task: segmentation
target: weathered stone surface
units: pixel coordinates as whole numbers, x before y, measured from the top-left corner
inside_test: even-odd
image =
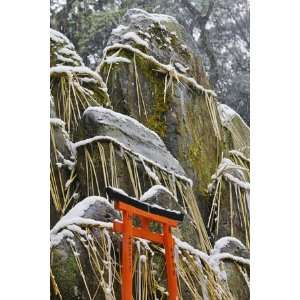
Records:
[[[223,151],[228,151],[221,135],[221,140],[217,140],[211,118],[211,110],[217,111],[215,102],[212,100],[210,110],[203,92],[193,84],[188,83],[183,79],[176,78],[177,74],[193,78],[205,88],[210,88],[197,50],[191,37],[174,18],[152,15],[136,9],[129,11],[122,21],[122,25],[112,32],[112,39],[108,42],[110,46],[116,43],[133,47],[140,50],[145,54],[155,58],[160,63],[158,64],[127,48],[118,47],[107,50],[106,55],[110,57],[114,55],[128,58],[132,63],[122,63],[108,64],[104,62],[99,68],[102,76],[107,79],[107,83],[110,96],[114,109],[122,113],[130,115],[158,133],[162,138],[168,149],[179,161],[187,174],[194,182],[194,190],[197,196],[201,210],[205,220],[207,219],[209,203],[209,197],[207,193],[207,186]],[[124,39],[124,35],[128,37],[128,33],[131,38],[133,33],[148,44],[147,48],[135,38]],[[216,114],[216,126],[221,131],[221,124],[218,114]],[[168,65],[167,69],[160,64]]]
[[[208,194],[207,186],[222,157],[229,157],[228,151],[234,149],[240,150],[248,157],[247,153],[243,152],[244,138],[248,146],[249,134],[242,122],[234,117],[229,122],[234,125],[225,127],[220,110],[212,123],[211,113],[217,112],[216,103],[207,99],[197,83],[208,89],[209,85],[193,40],[174,19],[167,16],[148,14],[140,10],[130,10],[122,21],[124,25],[113,31],[110,44],[119,43],[129,47],[112,48],[106,52],[100,72],[107,79],[114,110],[133,117],[157,133],[161,138],[134,120],[106,109],[92,107],[85,111],[78,127],[76,122],[81,118],[70,121],[69,130],[72,140],[76,142],[72,149],[77,149],[75,172],[80,183],[79,198],[94,195],[105,195],[105,186],[110,185],[120,188],[137,198],[155,184],[165,184],[176,193],[182,186],[176,186],[172,173],[192,178],[202,214],[207,217],[211,198]],[[51,268],[64,299],[85,300],[90,299],[76,259],[79,257],[93,300],[110,299],[101,288],[97,290],[97,282],[94,271],[91,267],[91,256],[81,239],[80,230],[85,230],[99,241],[106,234],[110,235],[116,255],[113,262],[119,263],[120,243],[118,235],[111,233],[110,229],[83,223],[75,231],[72,239],[67,235],[51,248]],[[236,299],[249,299],[249,291],[244,275],[249,276],[249,267],[226,258],[224,262],[229,288]],[[87,89],[84,97],[91,97],[85,107],[79,107],[80,116],[88,106],[104,103],[105,85],[96,83],[99,94],[92,89],[95,83],[88,74],[82,73],[82,69],[75,69],[62,74],[67,78],[64,84],[75,78],[76,83]],[[62,48],[71,49],[66,40],[58,35],[55,47],[53,42],[51,53],[52,66],[59,64],[72,67],[83,66],[68,50],[63,52],[63,58],[58,55]],[[119,217],[112,207],[103,203],[98,202],[86,209],[82,217],[88,220],[109,222]],[[162,187],[144,201],[170,209],[182,211],[180,197],[177,201]],[[200,249],[193,225],[193,221],[186,217],[174,235]],[[51,117],[61,116],[57,112],[63,113],[62,107],[67,107],[59,93],[61,87],[57,73],[53,73],[52,84],[53,101],[51,111]],[[227,235],[230,225],[228,188],[223,185],[226,206],[222,208],[219,236]],[[229,253],[235,256],[249,258],[248,250],[231,240],[225,247],[219,249],[219,253]],[[71,151],[65,138],[63,130],[58,127],[55,137],[65,159],[71,160]],[[158,250],[153,257],[158,273],[164,269],[164,257]],[[192,298],[190,288],[182,282],[183,300]],[[62,187],[65,187],[71,171],[68,162],[63,168],[67,175],[63,177]],[[167,175],[156,171],[153,165],[147,164],[148,159],[168,171]],[[136,49],[156,59],[152,60],[134,51],[130,47]],[[53,155],[55,151],[51,150],[51,161],[58,168]],[[70,231],[75,230],[66,226],[61,227],[57,233],[65,229]],[[120,287],[115,281],[114,292],[119,293]],[[55,223],[60,216],[53,215],[51,224]],[[216,139],[216,128],[220,128],[221,136]],[[130,156],[124,149],[128,149],[136,155]],[[72,102],[79,95],[70,94]],[[103,136],[107,139],[97,141],[97,136]],[[84,145],[78,145],[86,139],[91,139]],[[68,58],[75,61],[68,64]],[[214,278],[208,278],[210,285]],[[191,76],[195,81],[187,81]],[[161,279],[165,287],[164,275]],[[104,257],[100,249],[99,256]],[[241,274],[241,267],[245,274]],[[115,298],[121,299],[119,294]]]
[[[246,300],[250,299],[250,291],[249,287],[250,275],[250,265],[242,263],[243,259],[249,259],[250,255],[249,249],[248,249],[238,240],[234,238],[230,237],[223,237],[215,243],[214,249],[211,255],[225,254],[227,253],[237,258],[236,260],[232,259],[223,259],[224,270],[226,274],[226,277],[229,288],[235,300],[236,299],[241,299]],[[241,258],[241,261],[238,259]]]
[[[218,103],[218,109],[225,136],[227,131],[229,131],[229,139],[228,143],[231,144],[230,148],[239,151],[245,155],[249,160],[250,156],[250,129],[238,113],[237,113],[232,109],[226,105]]]
[[[82,119],[82,137],[89,138],[97,136],[103,136],[112,138],[132,151],[168,170],[170,172],[174,172],[179,175],[186,175],[179,163],[171,154],[167,149],[160,137],[154,132],[145,127],[140,123],[129,117],[101,107],[89,107],[84,113]]]
[[[183,222],[179,223],[177,228],[173,230],[176,237],[182,240],[187,242],[196,248],[200,248],[196,238],[197,234],[192,224],[193,224],[191,219],[184,211],[181,205],[179,204],[177,199],[164,187],[159,185],[155,185],[148,190],[141,198],[141,201],[151,204],[159,205],[164,208],[181,212],[185,214]]]
[[[89,233],[83,234],[91,220],[96,223],[96,221],[109,222],[116,219],[120,219],[119,213],[115,210],[105,201],[98,197],[91,197],[84,200],[76,205],[73,209],[77,210],[77,214],[71,211],[72,215],[63,217],[51,231],[51,269],[59,290],[63,299],[72,300],[84,300],[89,299],[89,293],[95,296],[95,300],[100,300],[105,298],[103,287],[99,288],[97,278],[95,275],[92,262],[94,258],[88,257],[92,254],[87,249],[91,246],[88,246],[88,239],[92,239],[99,240],[103,230],[110,230],[108,229],[101,229],[97,226],[89,229]],[[111,235],[111,240],[117,250],[119,247],[119,242],[117,237]],[[98,253],[101,257],[101,248],[95,243]],[[51,300],[57,299],[52,288]],[[68,231],[60,238],[58,238],[63,230]],[[114,291],[119,292],[119,286],[114,286]],[[83,201],[91,203],[89,205],[82,205]],[[79,259],[83,274],[81,273],[78,263]],[[101,268],[105,270],[103,263],[100,259]],[[104,275],[107,279],[107,269]],[[77,209],[80,204],[82,209]],[[75,226],[75,228],[67,226]]]
[[[51,94],[51,114],[55,115],[66,123],[66,129],[72,138],[72,136],[77,127],[78,120],[85,108],[91,105],[104,105],[109,107],[110,105],[109,97],[107,93],[107,88],[100,75],[85,66],[81,58],[77,53],[73,44],[60,32],[50,29],[50,72]]]

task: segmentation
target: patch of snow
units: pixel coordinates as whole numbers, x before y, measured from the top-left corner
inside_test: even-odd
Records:
[[[87,67],[83,66],[55,66],[50,68],[50,76],[57,74],[65,73],[66,74],[71,74],[69,75],[76,73],[80,74],[89,75],[99,82],[104,88],[105,85],[102,79],[98,74]]]
[[[140,262],[145,263],[146,263],[147,259],[146,255],[141,255],[139,259],[140,259]]]
[[[146,164],[143,159],[143,157],[139,155],[139,159],[142,163],[145,170],[149,177],[153,179],[157,184],[160,184],[160,181],[158,177]]]
[[[63,165],[67,166],[69,170],[72,170],[74,168],[75,164],[76,163],[70,160],[66,159],[65,158],[60,151],[57,150],[57,153],[58,155],[62,161],[62,163],[60,163],[60,167],[62,167],[62,165]],[[71,146],[68,144],[70,152],[72,152]],[[58,162],[57,165],[59,164]]]
[[[177,72],[173,65],[169,65],[171,64],[166,65],[161,63],[152,56],[146,54],[140,50],[129,45],[119,44],[121,43],[117,43],[113,45],[106,47],[103,52],[105,57],[107,52],[110,50],[117,49],[126,49],[135,53],[150,61],[155,64],[160,68],[165,71],[170,73],[171,72],[173,77],[183,81],[193,86],[197,89],[201,91],[206,94],[209,94],[215,97],[216,97],[216,93],[212,90],[207,89],[205,88],[201,85],[193,78]],[[100,72],[101,68],[102,68],[103,62],[101,62],[97,69],[97,72]]]
[[[217,169],[216,173],[211,176],[213,177],[211,177],[214,183],[218,178],[221,178],[222,176],[228,181],[239,186],[239,187],[249,191],[250,189],[250,183],[245,180],[245,177],[242,171],[246,169],[236,164],[229,159],[227,158],[223,158]],[[210,185],[209,188],[210,189],[214,186]]]
[[[65,128],[65,122],[62,120],[58,118],[50,118],[50,124],[54,126],[58,126],[64,128]]]
[[[149,47],[148,43],[141,38],[134,32],[128,32],[123,35],[122,34],[122,39],[126,41],[127,40],[131,40],[135,42],[136,44],[141,45],[147,48]]]
[[[127,58],[119,56],[115,56],[113,55],[111,56],[107,56],[105,59],[105,63],[109,64],[120,63],[120,62],[127,63],[131,63],[131,61]]]
[[[208,262],[209,258],[209,254],[208,256],[206,253],[199,250],[190,245],[189,243],[182,241],[174,236],[173,237],[173,238],[177,247],[180,249],[187,251],[192,254],[197,256],[204,260],[206,262]]]
[[[129,26],[125,26],[121,24],[118,26],[118,27],[112,30],[112,34],[118,36],[122,35],[121,34],[129,29]]]
[[[186,73],[189,69],[189,67],[185,67],[181,64],[179,62],[175,62],[174,65],[181,73]]]
[[[66,44],[65,47],[67,47],[73,50],[74,49],[74,45],[72,44],[68,38],[58,31],[54,30],[55,29],[50,29],[50,39],[57,43],[61,43]]]
[[[175,199],[171,192],[165,187],[161,185],[154,185],[142,195],[140,200],[143,201],[145,201],[155,196],[161,190],[165,191],[166,192]],[[176,200],[177,202],[177,199]]]
[[[136,8],[128,10],[127,14],[130,18],[131,19],[138,19],[142,18],[142,19],[146,18],[158,23],[163,22],[173,22],[178,23],[176,19],[174,17],[167,15],[163,14],[159,14],[149,13],[144,10]]]
[[[246,265],[250,265],[250,260],[242,257],[231,255],[233,254],[227,253],[222,253],[218,254],[209,256],[209,261],[208,261],[213,270],[218,274],[219,279],[226,281],[227,280],[227,276],[225,271],[221,271],[220,266],[220,262],[224,260],[229,260],[234,261],[238,263]]]
[[[227,126],[231,121],[237,114],[235,111],[228,106],[224,104],[218,103],[217,107],[219,112],[220,118],[223,126]]]
[[[240,115],[231,108],[225,104],[219,103],[217,103],[217,107],[221,121],[222,125],[227,128],[229,127],[231,122],[234,117],[238,117],[244,125],[245,127],[249,128],[249,127],[245,122]]]
[[[220,262],[224,260],[229,260],[234,261],[238,263],[248,265],[250,264],[250,260],[242,257],[231,255],[233,254],[225,253],[217,253],[216,249],[216,254],[210,255],[210,256],[203,252],[195,248],[186,242],[184,242],[174,236],[173,237],[176,245],[179,249],[187,251],[193,255],[197,256],[208,264],[217,275],[218,276],[220,280],[225,280],[226,282],[227,277],[225,271],[221,271],[220,266]],[[226,243],[226,239],[222,241],[217,246],[217,247],[221,246]]]
[[[57,60],[59,60],[61,62],[70,63],[68,64],[72,63],[70,64],[74,63],[74,60],[70,58],[66,57],[63,56],[57,53],[56,54]]]
[[[195,27],[193,28],[193,32],[192,34],[195,41],[198,42],[199,39],[201,34],[201,30],[199,28]]]
[[[64,55],[71,56],[72,58],[72,60],[76,60],[82,64],[83,64],[83,61],[81,57],[73,50],[69,49],[65,47],[58,49],[58,53]]]
[[[236,238],[235,237],[227,236],[228,237],[223,237],[216,241],[213,250],[211,251],[211,255],[215,255],[220,254],[222,249],[223,249],[231,242],[233,242],[238,245],[242,248],[246,248],[242,242]]]
[[[166,172],[166,173],[173,174],[173,173],[168,170],[157,163],[147,158],[127,147],[116,139],[109,136],[94,136],[94,137],[83,140],[77,142],[72,144],[72,151],[75,155],[76,153],[76,149],[78,148],[97,141],[110,141],[116,144],[125,150],[129,152],[135,156],[139,159],[141,159],[141,158],[148,163]],[[190,179],[182,175],[176,174],[174,176],[186,182],[192,187],[194,182]]]
[[[124,126],[129,123],[133,123],[136,127],[140,127],[141,129],[142,130],[147,132],[150,136],[152,135],[157,139],[161,140],[161,139],[157,133],[147,127],[146,127],[135,119],[131,117],[114,111],[109,109],[107,109],[101,106],[90,106],[84,111],[83,116],[88,112],[91,111],[98,111],[102,113],[104,115],[108,115],[106,116],[112,115],[116,118],[122,121],[123,124],[124,122]]]

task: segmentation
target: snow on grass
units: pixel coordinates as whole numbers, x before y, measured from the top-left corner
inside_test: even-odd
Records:
[[[71,75],[73,74],[88,75],[90,76],[99,82],[104,89],[105,85],[105,84],[102,79],[98,74],[87,67],[85,66],[63,66],[59,65],[61,66],[55,66],[50,68],[50,76],[63,73]]]
[[[62,120],[58,118],[50,118],[50,124],[54,126],[58,126],[64,128],[65,128],[65,122]]]
[[[250,265],[250,260],[245,258],[233,255],[229,253],[219,253],[218,250],[231,240],[236,241],[242,245],[244,245],[240,241],[234,238],[228,237],[219,240],[219,243],[215,247],[215,253],[209,255],[195,248],[188,243],[181,240],[173,236],[175,243],[179,250],[183,250],[187,251],[191,254],[197,256],[208,264],[217,275],[220,280],[226,281],[227,277],[226,272],[221,270],[220,265],[221,261],[228,260],[236,262],[240,264]]]
[[[229,159],[227,158],[223,158],[217,169],[216,173],[212,175],[212,180],[215,180],[223,176],[225,179],[233,183],[246,190],[250,190],[250,186],[249,182],[246,181],[244,175],[242,171],[246,169],[236,164]]]
[[[75,49],[74,48],[74,46],[67,37],[58,31],[54,30],[55,29],[50,29],[50,39],[55,42],[58,43],[62,44],[66,44],[65,47],[69,48],[71,50]]]
[[[216,97],[216,93],[212,90],[204,88],[203,86],[198,83],[197,82],[194,78],[190,77],[176,71],[176,70],[173,65],[168,64],[168,65],[160,63],[159,61],[152,56],[146,54],[140,50],[136,48],[129,45],[125,45],[120,43],[116,43],[111,46],[106,47],[103,52],[103,57],[106,57],[106,53],[111,50],[121,49],[125,49],[137,54],[142,57],[151,62],[155,64],[158,68],[167,73],[170,73],[173,77],[186,83],[193,86],[195,88],[206,94],[212,95],[212,96]],[[97,69],[97,72],[101,72],[100,71],[102,67],[105,62],[105,60],[103,59]]]
[[[76,149],[80,147],[84,146],[97,141],[110,141],[127,151],[138,158],[140,160],[141,158],[146,162],[152,165],[169,174],[174,174],[175,177],[186,182],[187,182],[192,188],[193,184],[192,180],[182,175],[176,174],[165,168],[156,162],[153,161],[138,153],[127,147],[116,139],[109,136],[94,136],[94,137],[83,140],[77,142],[72,144],[72,153],[76,154]]]
[[[129,63],[130,65],[131,61],[130,60],[124,57],[119,56],[115,56],[111,55],[113,56],[107,56],[105,59],[105,63],[110,64],[118,63],[122,62],[125,63]]]

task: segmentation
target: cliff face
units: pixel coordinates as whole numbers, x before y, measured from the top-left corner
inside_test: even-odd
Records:
[[[185,214],[184,222],[173,232],[176,245],[176,264],[181,299],[249,299],[249,174],[249,129],[238,115],[229,108],[217,102],[202,68],[201,60],[191,37],[175,19],[166,15],[150,14],[137,8],[128,11],[117,28],[113,30],[100,64],[95,72],[85,67],[68,39],[56,31],[51,31],[51,227],[51,263],[52,299],[120,299],[120,275],[119,260],[121,236],[112,233],[112,221],[121,217],[108,200],[105,191],[106,186],[117,188],[131,196],[151,204],[181,211]],[[167,299],[167,290],[163,255],[160,247],[144,240],[136,239],[134,254],[134,299]],[[160,230],[155,225],[152,230]]]

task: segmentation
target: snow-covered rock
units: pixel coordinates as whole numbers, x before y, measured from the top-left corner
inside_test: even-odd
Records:
[[[181,176],[185,176],[185,173],[179,163],[171,154],[167,149],[160,137],[153,131],[149,129],[134,119],[130,117],[102,107],[90,107],[84,112],[81,123],[84,131],[84,137],[87,139],[92,139],[96,140],[98,136],[114,139],[116,142],[140,156],[140,158],[160,166],[168,171],[168,172],[177,174]],[[84,141],[76,143],[77,147],[81,145]]]

